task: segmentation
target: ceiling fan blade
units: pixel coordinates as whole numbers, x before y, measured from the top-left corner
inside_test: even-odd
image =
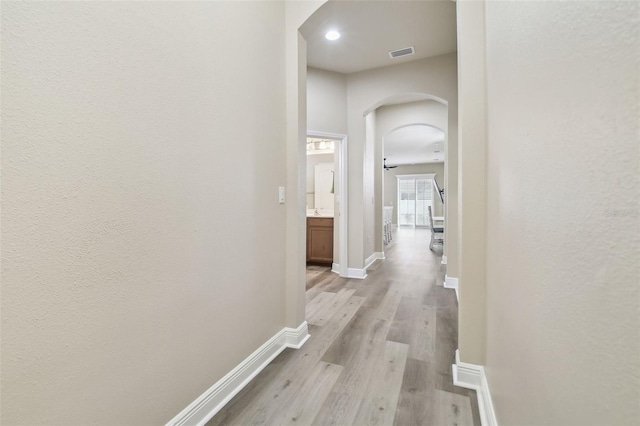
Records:
[[[383,166],[385,170],[387,170],[398,167],[397,165],[395,166],[390,166],[386,165],[386,158],[383,158]]]

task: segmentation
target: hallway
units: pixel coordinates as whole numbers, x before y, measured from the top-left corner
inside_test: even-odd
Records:
[[[344,279],[326,269],[315,267],[308,268],[306,297],[307,301],[306,316],[311,337],[300,350],[287,349],[269,365],[210,421],[207,425],[279,425],[283,424],[354,425],[480,425],[475,391],[453,386],[451,372],[457,341],[457,306],[454,290],[443,289],[444,269],[440,263],[441,257],[428,250],[429,233],[427,229],[398,229],[392,243],[386,248],[384,261],[376,261],[369,270],[366,280]]]

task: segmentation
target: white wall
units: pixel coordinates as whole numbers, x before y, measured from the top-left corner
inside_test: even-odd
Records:
[[[381,142],[390,132],[408,124],[427,124],[438,128],[446,133],[447,131],[447,106],[433,100],[424,100],[422,101],[410,102],[391,105],[384,105],[377,109],[378,115],[378,121],[377,126],[381,133],[380,138]]]
[[[347,134],[347,98],[346,77],[344,74],[308,67],[307,70],[307,126],[308,130],[328,133],[341,134]]]
[[[277,187],[286,181],[285,158],[285,11],[283,2],[136,3],[53,2],[49,3],[2,3],[2,269],[2,424],[163,424],[285,325],[285,206],[277,204]]]
[[[305,318],[305,288],[306,233],[299,230],[306,229],[306,212],[305,207],[306,177],[303,172],[306,167],[307,85],[306,44],[298,29],[326,0],[310,0],[302,2],[285,2],[285,38],[286,112],[286,242],[285,280],[286,284],[285,302],[287,327],[297,327]]]
[[[488,128],[487,171],[488,223],[487,266],[488,270],[486,366],[499,424],[636,424],[640,418],[640,270],[640,178],[639,135],[640,3],[610,1],[606,2],[486,2]]]
[[[363,268],[365,259],[373,253],[373,249],[366,242],[375,235],[374,220],[368,218],[375,213],[368,205],[366,194],[373,193],[374,183],[374,173],[363,169],[365,154],[365,121],[363,114],[382,105],[386,99],[399,94],[410,93],[423,93],[431,95],[448,103],[448,126],[450,130],[447,146],[447,156],[451,170],[447,184],[450,215],[447,216],[447,227],[451,226],[452,231],[446,234],[452,239],[446,243],[453,255],[448,259],[448,270],[454,274],[458,267],[456,261],[457,195],[457,62],[455,53],[372,70],[349,74],[347,80],[349,155],[349,266],[355,268]],[[363,176],[369,177],[364,181]]]
[[[487,212],[486,197],[486,105],[487,101],[486,94],[484,1],[468,2],[457,3],[458,49],[458,86],[460,95],[458,117],[459,128],[458,137],[458,206],[459,210],[458,231],[458,260],[460,266],[458,272],[458,339],[459,353],[461,361],[481,365],[485,364],[486,322],[486,247],[491,238],[486,231]],[[450,187],[445,184],[446,201],[450,201]],[[450,176],[448,165],[444,166]],[[451,231],[451,227],[446,225],[447,231]],[[445,251],[447,241],[445,232]]]
[[[436,174],[439,185],[444,174],[444,163],[429,163],[427,164],[403,165],[384,172],[383,184],[384,188],[383,194],[384,206],[394,206],[392,223],[397,225],[397,175],[412,174]],[[434,216],[438,216],[442,215],[442,204],[439,199],[433,199],[433,208]]]
[[[362,167],[363,171],[363,179],[364,185],[363,190],[362,211],[363,209],[364,252],[367,258],[375,252],[375,216],[376,212],[375,205],[375,173],[379,171],[379,167],[376,167],[375,159],[377,134],[376,136],[377,111],[374,110],[365,117],[365,138]],[[358,200],[350,196],[351,200],[357,201]],[[354,164],[352,160],[350,164]],[[358,240],[351,240],[355,242]]]

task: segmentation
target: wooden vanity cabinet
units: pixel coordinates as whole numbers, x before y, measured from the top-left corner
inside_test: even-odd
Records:
[[[307,254],[306,258],[307,262],[312,263],[333,264],[333,252],[334,218],[317,218],[307,217]]]

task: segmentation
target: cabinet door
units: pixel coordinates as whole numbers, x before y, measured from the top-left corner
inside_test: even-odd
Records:
[[[309,260],[313,262],[333,263],[333,229],[328,227],[310,227],[308,235],[310,252],[309,255]]]
[[[307,218],[307,261],[310,262],[331,264],[333,261],[333,218]]]

